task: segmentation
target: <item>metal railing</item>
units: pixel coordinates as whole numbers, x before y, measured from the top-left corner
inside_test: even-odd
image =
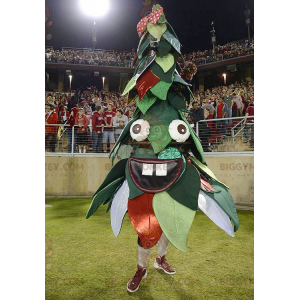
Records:
[[[204,152],[243,152],[254,151],[254,116],[247,116],[249,117],[241,116],[243,117],[222,118],[201,120],[195,124],[195,131],[201,140]]]
[[[58,155],[64,155],[73,156],[78,153],[79,154],[91,153],[96,154],[109,153],[111,147],[115,142],[120,134],[119,132],[123,128],[112,126],[110,130],[103,126],[98,126],[100,133],[92,131],[92,125],[88,125],[86,131],[82,132],[78,132],[79,126],[75,125],[71,127],[69,124],[45,124],[45,156]]]
[[[80,155],[103,156],[107,156],[118,137],[121,130],[119,126],[116,134],[116,127],[111,127],[111,130],[103,129],[103,126],[98,126],[101,133],[92,132],[92,126],[88,124],[87,131],[84,135],[79,134],[77,125],[71,126],[67,124],[47,124],[45,136],[45,156],[74,156]],[[204,152],[254,152],[254,123],[250,119],[254,120],[254,116],[248,116],[248,118],[244,117],[223,118],[202,120],[195,124],[191,124],[201,141]]]

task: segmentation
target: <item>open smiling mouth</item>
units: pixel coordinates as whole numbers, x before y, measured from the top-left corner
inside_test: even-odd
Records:
[[[165,191],[175,183],[179,177],[182,171],[183,166],[183,162],[182,158],[170,159],[159,159],[137,158],[129,157],[129,169],[130,175],[133,181],[138,188],[145,192],[150,193],[155,193]]]

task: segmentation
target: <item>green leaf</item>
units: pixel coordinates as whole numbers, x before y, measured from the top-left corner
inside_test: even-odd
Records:
[[[193,95],[189,87],[190,86],[192,85],[189,84],[181,78],[181,76],[177,74],[174,74],[174,82],[180,83],[181,84],[185,86],[185,88],[182,93],[183,93],[184,97],[185,97],[187,102],[188,102],[189,105],[190,102],[190,96],[192,95],[193,98]]]
[[[238,230],[239,226],[239,220],[234,202],[232,196],[228,190],[221,184],[220,183],[213,180],[208,180],[208,181],[212,187],[217,191],[215,192],[209,192],[204,190],[202,191],[217,202],[217,203],[229,217],[233,222],[234,224],[234,229],[235,233]]]
[[[163,34],[167,29],[166,23],[165,25],[164,23],[158,24],[148,23],[147,25],[147,29],[150,34],[157,39],[160,40]]]
[[[126,179],[128,184],[129,190],[129,198],[127,199],[132,199],[144,193],[144,192],[137,187],[133,181],[130,174],[129,170],[128,161],[125,169]]]
[[[138,50],[138,56],[139,60],[141,58],[143,53],[148,46],[149,46],[150,42],[150,38],[148,37],[142,44]]]
[[[167,126],[175,119],[178,119],[179,117],[178,111],[171,106],[170,105],[167,101],[162,101],[158,99],[155,103],[147,112],[143,117],[143,119],[148,121],[150,125],[151,126],[156,125],[163,124]]]
[[[165,74],[172,66],[173,66],[175,62],[174,60],[174,56],[170,53],[168,53],[168,54],[162,57],[157,57],[156,56],[155,61],[163,70]]]
[[[158,153],[162,151],[172,140],[172,139],[168,131],[168,126],[166,125],[161,124],[157,125],[152,125],[150,128],[148,139],[151,143],[151,145],[155,153]]]
[[[133,76],[129,82],[127,84],[122,94],[122,96],[126,95],[128,92],[136,86],[135,77],[137,76]]]
[[[198,210],[198,198],[200,190],[200,177],[198,172],[194,166],[188,163],[187,163],[185,171],[177,182],[167,191],[170,196],[178,202],[187,207],[193,210]]]
[[[153,73],[154,74],[158,77],[163,81],[168,83],[172,83],[173,82],[173,78],[174,72],[176,66],[175,62],[174,64],[169,70],[168,72],[164,73],[161,67],[155,62],[153,62],[150,67],[150,69]]]
[[[202,173],[202,172],[212,178],[216,181],[223,185],[227,188],[229,189],[229,187],[222,182],[218,180],[214,173],[204,164],[203,164],[198,160],[194,157],[193,156],[189,156],[190,159],[193,165],[195,165],[200,172]]]
[[[119,160],[111,169],[108,173],[107,175],[100,186],[94,194],[93,196],[94,198],[96,194],[109,184],[115,180],[123,176],[125,176],[125,167],[127,163],[127,159],[121,159],[123,160]]]
[[[146,32],[145,30],[141,37],[139,41],[138,47],[137,48],[137,52],[139,52],[140,46],[143,41],[144,43],[145,38],[144,40],[145,37],[148,33],[147,29]]]
[[[172,46],[179,54],[181,54],[180,49],[180,43],[178,39],[172,34],[171,33],[170,31],[166,30],[163,35],[163,36]]]
[[[162,13],[158,21],[156,22],[159,23],[163,23],[167,22],[167,21],[163,12]]]
[[[155,10],[160,8],[162,6],[159,4],[154,4],[152,8],[152,12],[155,11]]]
[[[167,29],[179,42],[179,40],[173,28],[170,23],[167,23]]]
[[[192,85],[183,80],[181,76],[177,74],[174,74],[174,82],[178,82],[182,84],[187,86],[191,86]]]
[[[123,182],[124,181],[124,177],[121,177],[112,182],[108,185],[105,187],[95,195],[87,213],[86,218],[87,219],[94,213],[96,212],[100,205],[109,199],[110,199],[117,189]]]
[[[138,118],[132,118],[132,120],[128,122],[128,123],[122,131],[118,139],[114,145],[114,146],[109,155],[109,157],[113,157],[114,158],[117,154],[117,152],[120,146],[130,135],[130,130],[131,124]]]
[[[171,44],[164,39],[160,41],[158,47],[157,46],[158,50],[158,53],[160,57],[162,57],[168,54],[170,51],[172,47]]]
[[[150,129],[148,139],[151,143],[151,147],[152,146],[155,153],[157,153],[161,151],[170,143],[172,139],[168,131],[169,125],[173,120],[179,118],[178,111],[173,108],[167,101],[162,101],[158,99],[151,107],[143,117],[143,119],[148,121],[150,125]]]
[[[187,86],[187,90],[188,90],[190,96],[192,96],[193,100],[194,102],[195,100],[194,96],[192,92],[193,91],[191,91],[189,86]]]
[[[134,119],[138,119],[140,114],[141,114],[141,112],[139,108],[137,107],[136,107],[133,113],[132,118]],[[137,98],[138,100],[138,95]]]
[[[140,102],[138,98],[137,98],[136,102],[137,106],[144,115],[150,107],[154,104],[157,98],[157,97],[152,94],[149,90]]]
[[[179,94],[174,92],[169,92],[167,98],[168,102],[172,105],[172,107],[178,110],[186,110],[187,108],[185,99]]]
[[[130,145],[122,144],[124,145],[121,145],[118,151],[118,155],[121,159],[128,158],[130,157],[128,156],[130,156],[133,149],[134,148]]]
[[[139,68],[139,67],[144,61],[147,57],[148,56],[144,56],[140,61],[134,71],[134,72],[133,76],[135,76],[137,71]]]
[[[189,123],[186,119],[183,112],[179,111],[179,113],[182,119],[187,125],[189,128],[190,133],[196,147],[198,151],[201,158],[201,162],[204,163],[205,163],[204,154],[200,139],[199,138],[196,134],[194,130],[191,127]]]
[[[171,197],[166,191],[155,194],[153,201],[153,209],[156,217],[164,233],[169,241],[178,249],[182,251],[187,252],[187,237],[195,215],[196,211],[192,210],[185,206],[179,203]]]
[[[160,99],[162,100],[166,100],[168,92],[169,89],[172,84],[173,83],[168,83],[161,80],[162,81],[160,81],[150,89],[152,93]]]
[[[116,189],[114,193],[109,200],[107,200],[102,204],[104,205],[108,203],[106,210],[106,213],[109,212],[110,209],[114,198],[116,194],[123,184],[123,182],[121,186],[120,184],[117,189]]]

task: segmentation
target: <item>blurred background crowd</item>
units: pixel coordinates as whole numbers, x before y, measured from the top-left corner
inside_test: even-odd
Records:
[[[45,61],[49,63],[81,64],[92,65],[115,66],[132,67],[132,63],[136,54],[136,50],[126,51],[101,50],[81,49],[68,48],[60,50],[55,50],[49,47],[45,49]],[[225,45],[217,45],[213,49],[202,51],[193,51],[193,52],[184,54],[184,58],[186,61],[190,61],[198,65],[234,58],[247,55],[254,54],[254,39],[249,40],[251,41],[245,40],[226,43]]]
[[[112,148],[116,140],[124,127],[132,117],[136,106],[136,102],[134,98],[129,104],[127,96],[121,96],[121,92],[109,92],[102,90],[98,90],[94,87],[90,87],[88,90],[80,91],[77,90],[70,93],[48,92],[45,93],[45,103],[46,111],[45,115],[46,135],[46,151],[55,152],[55,148],[57,141],[64,134],[68,136],[68,152],[72,152],[72,128],[75,124],[73,135],[73,152],[86,153],[90,147],[95,153],[106,152]],[[250,105],[254,107],[254,81],[241,81],[227,86],[223,85],[208,89],[203,92],[195,91],[193,100],[187,107],[190,113],[185,115],[194,128],[196,122],[206,119],[212,119],[238,117],[243,117],[247,113],[247,109]],[[219,133],[226,134],[225,129],[225,123],[221,121],[216,124]],[[209,152],[208,144],[206,148],[204,140],[204,149]],[[64,126],[53,126],[56,124],[61,124]],[[80,137],[83,132],[84,138]],[[214,126],[208,124],[206,127]],[[80,138],[76,140],[77,135]]]

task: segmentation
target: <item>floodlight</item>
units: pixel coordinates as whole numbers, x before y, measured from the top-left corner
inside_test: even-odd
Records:
[[[96,17],[102,16],[106,14],[109,8],[109,0],[80,0],[80,4],[81,8],[86,14],[91,16]]]
[[[72,75],[69,75],[70,83],[70,90],[71,92],[71,87],[72,79]]]
[[[226,73],[223,73],[222,75],[224,79],[224,83],[226,86]]]

